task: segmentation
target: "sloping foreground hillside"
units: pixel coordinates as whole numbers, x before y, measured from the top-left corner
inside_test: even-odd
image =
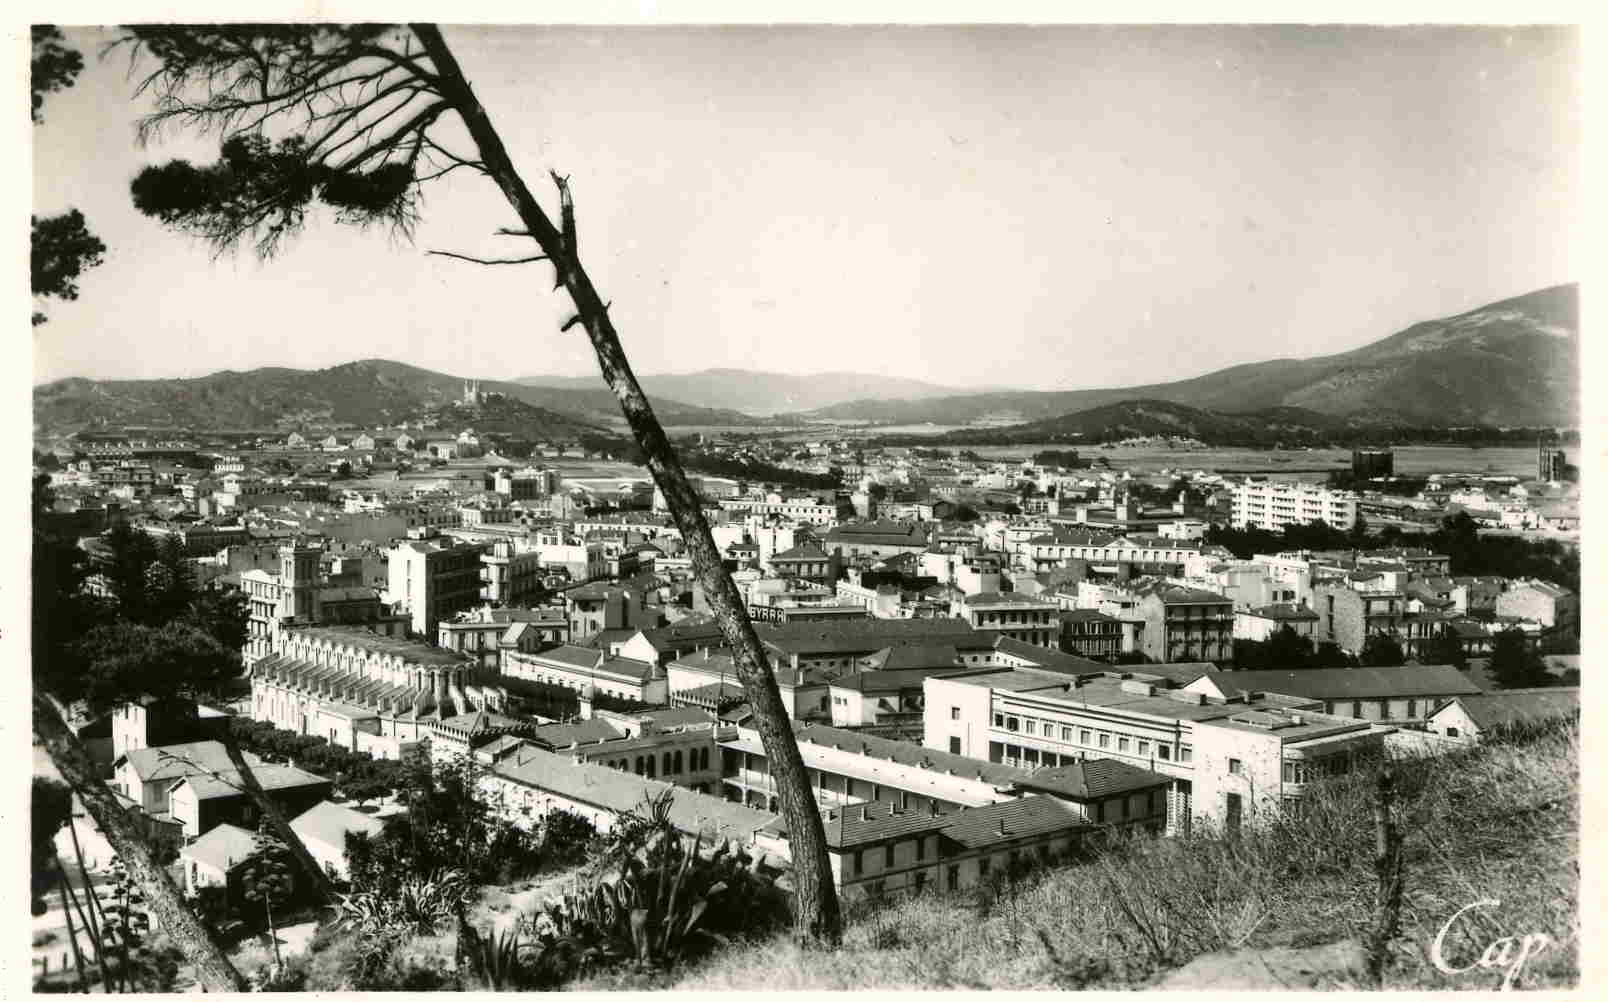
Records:
[[[1358,945],[1372,922],[1375,881],[1372,869],[1372,776],[1355,774],[1314,799],[1305,816],[1255,837],[1139,841],[1093,863],[1024,877],[978,893],[899,900],[854,912],[841,950],[802,952],[785,936],[728,947],[699,964],[653,978],[621,973],[571,986],[581,989],[664,988],[696,990],[936,988],[1365,987]],[[1462,974],[1442,974],[1430,956],[1438,932],[1465,906],[1492,900],[1457,917],[1443,943],[1442,961],[1452,969],[1469,968],[1494,941],[1540,933],[1552,942],[1525,961],[1515,986],[1564,988],[1578,983],[1578,732],[1564,728],[1522,744],[1491,746],[1445,758],[1396,765],[1406,873],[1400,937],[1394,943],[1384,988],[1489,990],[1501,984],[1505,970],[1476,967]],[[1508,967],[1520,952],[1512,943]]]

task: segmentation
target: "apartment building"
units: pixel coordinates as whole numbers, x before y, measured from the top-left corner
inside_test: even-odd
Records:
[[[534,653],[505,651],[502,663],[502,676],[572,689],[587,696],[598,693],[648,704],[663,705],[667,700],[666,675],[658,664],[611,656],[595,648],[566,644]]]
[[[1272,481],[1247,481],[1234,485],[1232,524],[1234,528],[1254,527],[1275,531],[1290,525],[1303,525],[1317,521],[1343,531],[1351,529],[1358,516],[1358,496],[1352,492],[1331,490],[1315,484]]]
[[[1350,769],[1353,755],[1382,750],[1384,730],[1365,721],[1342,719],[1316,711],[1313,701],[1266,693],[1216,698],[1154,678],[1127,677],[1114,673],[1074,677],[1032,667],[928,679],[926,686],[924,746],[930,749],[958,749],[960,754],[1024,768],[1057,767],[1085,759],[1113,758],[1170,778],[1167,827],[1178,832],[1197,822],[1230,829],[1265,818],[1303,796],[1309,779]]]
[[[1006,637],[1047,648],[1057,647],[1060,633],[1057,604],[1051,600],[1030,596],[994,592],[966,595],[952,604],[951,615],[965,621],[977,632],[998,637]]]
[[[1160,585],[1140,592],[1135,605],[1135,616],[1144,622],[1140,648],[1146,656],[1157,662],[1195,661],[1227,662],[1232,660],[1234,618],[1232,601],[1223,595],[1198,589],[1166,585]]]
[[[730,517],[761,516],[776,516],[799,523],[820,526],[830,526],[838,522],[839,508],[835,502],[828,503],[809,496],[787,498],[773,493],[761,498],[748,497],[719,499],[720,508]]]
[[[1393,668],[1266,670],[1221,672],[1200,678],[1182,687],[1187,691],[1202,693],[1213,699],[1224,699],[1270,691],[1320,704],[1324,713],[1335,717],[1390,723],[1416,723],[1425,720],[1437,706],[1456,697],[1478,695],[1482,690],[1461,671],[1450,665],[1411,665]]]
[[[1399,591],[1358,591],[1346,583],[1326,582],[1315,586],[1313,607],[1318,616],[1314,637],[1316,643],[1333,642],[1350,654],[1360,653],[1369,636],[1377,634],[1388,636],[1397,642],[1408,656],[1414,656],[1418,645],[1408,636],[1407,598]]]
[[[450,543],[433,540],[407,540],[394,543],[387,553],[388,601],[394,609],[409,615],[411,631],[416,635],[434,638],[440,621],[482,603],[482,558],[490,547],[479,543]]]

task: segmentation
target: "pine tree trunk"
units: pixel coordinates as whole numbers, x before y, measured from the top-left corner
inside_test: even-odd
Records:
[[[414,30],[436,70],[442,92],[458,112],[477,147],[483,163],[557,273],[558,283],[569,291],[577,311],[576,320],[590,337],[604,378],[617,399],[688,548],[694,575],[719,623],[750,704],[775,781],[788,832],[795,881],[796,931],[802,941],[835,944],[841,938],[841,915],[828,858],[822,823],[780,692],[739,595],[721,561],[696,494],[632,372],[605,306],[580,263],[568,183],[555,175],[562,203],[561,230],[553,225],[520,176],[498,134],[435,24],[414,24]]]
[[[194,966],[197,980],[206,991],[230,992],[247,991],[247,984],[229,961],[222,946],[210,929],[191,912],[167,872],[155,859],[141,832],[107,787],[98,778],[86,752],[48,700],[36,691],[33,696],[34,732],[45,747],[53,763],[115,849],[134,882],[145,892],[148,908],[161,928],[171,937]]]
[[[264,791],[243,754],[232,731],[225,730],[223,743],[229,757],[241,780],[241,784],[271,828],[273,834],[294,856],[302,870],[308,875],[312,889],[321,904],[334,903],[336,892],[332,881],[328,875],[316,862],[300,839],[290,827],[279,807]]]

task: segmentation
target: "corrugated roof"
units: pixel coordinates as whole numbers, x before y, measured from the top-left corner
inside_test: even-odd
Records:
[[[1084,820],[1076,808],[1053,797],[1042,795],[1033,795],[984,806],[966,809],[948,816],[942,831],[944,837],[967,848],[984,848],[1001,842],[1070,830],[1089,830],[1097,827]]]
[[[217,741],[201,741],[129,750],[123,755],[142,781],[172,780],[203,773],[208,770],[231,773],[236,770],[224,745]],[[255,768],[263,762],[257,755],[241,750],[246,762]]]
[[[1264,670],[1220,672],[1212,676],[1212,682],[1226,695],[1265,691],[1316,699],[1356,699],[1472,695],[1481,691],[1464,673],[1449,665],[1410,665],[1390,668],[1334,668],[1291,670]]]
[[[1446,705],[1457,702],[1479,727],[1486,730],[1574,718],[1580,712],[1579,689],[1574,687],[1518,689],[1459,696]]]
[[[513,782],[600,807],[618,814],[642,809],[647,800],[671,790],[670,820],[680,831],[745,842],[775,819],[775,815],[684,788],[598,765],[573,762],[567,757],[527,747],[516,752],[492,768],[494,773]]]
[[[252,773],[264,791],[271,791],[330,785],[330,780],[289,765],[270,764],[253,767]],[[248,795],[238,772],[218,770],[219,778],[209,774],[190,775],[177,784],[188,786],[194,793],[197,800],[216,799]]]
[[[1171,785],[1171,778],[1112,758],[1092,758],[1054,767],[1036,770],[1026,779],[1015,784],[1020,789],[1044,791],[1077,800],[1093,800],[1122,793]]]

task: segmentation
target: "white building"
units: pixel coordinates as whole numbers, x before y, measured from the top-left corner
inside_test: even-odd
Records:
[[[1314,484],[1268,481],[1247,481],[1233,487],[1234,498],[1232,524],[1237,529],[1255,527],[1276,531],[1288,525],[1303,525],[1316,521],[1342,531],[1351,529],[1358,516],[1358,496],[1352,492],[1331,490]]]

